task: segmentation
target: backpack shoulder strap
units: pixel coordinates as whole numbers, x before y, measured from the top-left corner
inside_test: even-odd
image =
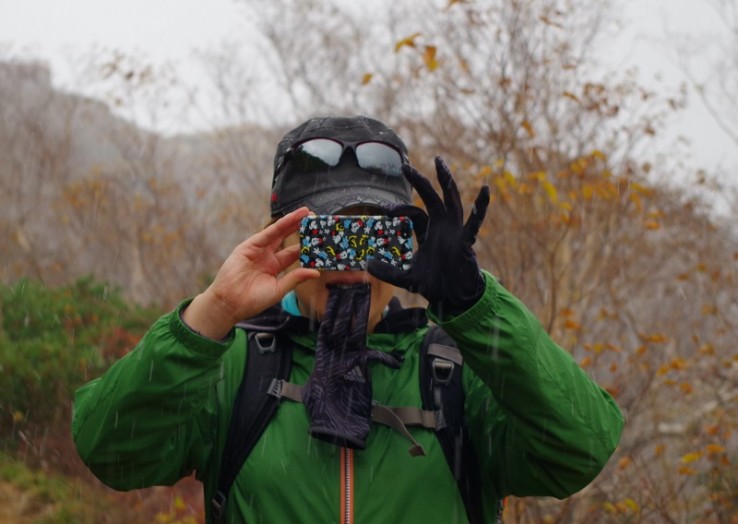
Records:
[[[250,331],[248,335],[248,351],[243,377],[234,403],[232,417],[222,458],[217,491],[210,502],[216,524],[223,521],[229,491],[243,464],[278,408],[280,397],[271,391],[276,380],[287,380],[291,371],[293,344],[289,338],[273,330],[265,331]],[[481,501],[481,480],[475,455],[464,416],[464,394],[461,376],[463,359],[452,338],[439,327],[432,325],[421,344],[420,373],[421,396],[424,409],[441,413],[442,419],[435,432],[462,495],[470,522],[475,524],[483,521]]]
[[[227,498],[231,487],[243,464],[278,408],[280,398],[269,394],[269,389],[274,379],[289,379],[292,363],[293,341],[279,332],[253,331],[248,333],[248,348],[243,377],[234,404],[226,442],[221,460],[218,487],[210,505],[216,522],[222,522],[225,514]]]
[[[435,432],[450,468],[455,478],[464,502],[469,520],[473,524],[483,522],[480,472],[464,415],[464,395],[462,379],[463,358],[452,338],[439,327],[434,325],[430,327],[422,343],[420,353],[420,376],[421,396],[424,409],[441,411],[442,422]]]

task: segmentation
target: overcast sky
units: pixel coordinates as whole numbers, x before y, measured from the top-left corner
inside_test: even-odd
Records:
[[[144,52],[154,60],[168,60],[186,64],[191,61],[193,49],[213,48],[227,40],[237,40],[244,37],[244,6],[231,0],[0,0],[0,46],[10,47],[14,54],[32,55],[51,62],[56,81],[62,84],[73,84],[72,79],[64,78],[66,63],[70,51],[78,53],[94,45],[126,51]],[[650,81],[656,78],[665,85],[677,86],[684,79],[674,62],[673,55],[665,45],[668,32],[707,35],[717,26],[714,12],[705,6],[705,0],[626,0],[625,16],[628,22],[621,38],[608,49],[606,59],[616,66],[638,65],[643,79]],[[710,118],[695,98],[690,109],[681,118],[678,124],[679,132],[689,135],[692,141],[695,159],[709,169],[716,164],[738,166],[738,150]],[[738,174],[730,177],[738,184]]]

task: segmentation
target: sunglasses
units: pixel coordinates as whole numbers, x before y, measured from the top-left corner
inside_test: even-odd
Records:
[[[402,166],[409,162],[401,151],[390,144],[376,141],[352,142],[345,142],[334,139],[324,138],[315,138],[304,141],[289,148],[278,166],[277,172],[288,162],[293,166],[294,170],[301,173],[313,173],[323,171],[338,165],[346,149],[353,150],[359,167],[374,174],[394,176],[402,176]]]

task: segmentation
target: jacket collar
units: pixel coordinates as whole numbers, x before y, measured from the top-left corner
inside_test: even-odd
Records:
[[[312,321],[308,318],[289,314],[278,304],[267,309],[254,317],[237,322],[236,326],[251,331],[276,332],[285,329],[295,332],[317,331],[321,323]],[[389,303],[388,310],[382,320],[376,325],[374,333],[398,333],[410,331],[423,327],[428,324],[428,317],[425,309],[420,307],[404,308],[397,297],[393,297]]]

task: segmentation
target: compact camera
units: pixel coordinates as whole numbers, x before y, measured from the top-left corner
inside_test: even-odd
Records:
[[[328,215],[311,215],[302,219],[299,227],[300,243],[301,248],[299,258],[301,266],[320,270],[343,271],[362,271],[367,269],[368,260],[374,258],[404,270],[410,269],[413,252],[413,225],[410,217],[366,216]]]

